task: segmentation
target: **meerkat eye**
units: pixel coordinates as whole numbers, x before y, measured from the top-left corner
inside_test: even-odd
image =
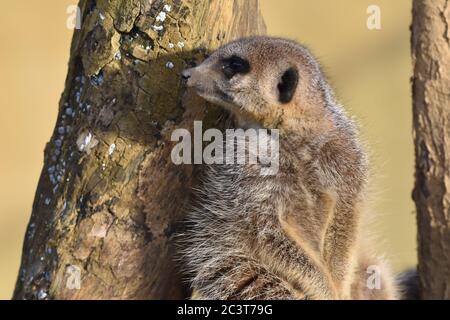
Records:
[[[232,56],[229,58],[227,58],[222,61],[222,69],[225,76],[229,79],[231,79],[234,75],[239,74],[245,74],[249,72],[250,70],[250,65],[248,61],[237,56]]]
[[[291,101],[295,93],[298,84],[299,76],[298,71],[294,68],[291,67],[284,72],[277,86],[279,94],[279,101],[284,104]]]

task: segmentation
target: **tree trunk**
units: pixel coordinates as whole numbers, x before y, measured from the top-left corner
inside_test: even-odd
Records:
[[[416,170],[416,181],[413,196],[417,206],[419,269],[421,297],[425,299],[450,299],[450,30],[450,0],[415,0],[413,6],[412,47],[414,64],[413,93],[414,134],[415,138]]]
[[[24,243],[21,267],[13,299],[161,299],[184,298],[189,294],[183,286],[173,258],[172,236],[188,200],[190,187],[195,177],[193,167],[188,165],[175,166],[171,161],[171,133],[174,128],[192,128],[194,119],[219,126],[218,113],[197,97],[184,94],[180,80],[180,71],[204,57],[209,51],[226,42],[238,37],[264,33],[265,27],[260,15],[257,0],[169,0],[80,0],[82,27],[74,33],[66,87],[59,105],[59,112],[52,138],[45,148],[45,164],[40,178]]]

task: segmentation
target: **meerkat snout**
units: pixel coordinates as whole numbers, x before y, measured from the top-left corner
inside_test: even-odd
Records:
[[[185,69],[187,70],[183,70],[181,74],[183,80],[188,80],[190,77],[190,69]]]
[[[200,96],[205,89],[205,85],[203,83],[203,79],[206,75],[204,72],[204,70],[200,70],[198,65],[197,67],[195,67],[183,70],[181,74],[182,80],[186,87],[191,88],[195,88],[195,89]]]
[[[198,67],[189,68],[182,71],[181,75],[182,79],[187,87],[196,87],[198,92],[201,88],[201,70],[197,69],[200,67],[196,66]]]

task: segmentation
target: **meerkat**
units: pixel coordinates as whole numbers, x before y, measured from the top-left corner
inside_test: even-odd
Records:
[[[279,133],[279,169],[275,175],[259,175],[260,164],[231,164],[206,166],[191,209],[187,215],[186,231],[181,235],[182,260],[197,298],[208,299],[397,299],[395,281],[383,262],[362,245],[365,235],[361,233],[361,221],[364,215],[365,191],[368,173],[368,161],[355,125],[337,101],[315,58],[305,47],[291,40],[268,37],[250,37],[231,42],[214,52],[199,66],[183,71],[182,76],[187,85],[206,100],[224,108],[232,114],[237,128],[258,128],[277,129]],[[366,283],[368,277],[367,266],[380,267],[381,288],[369,288]]]

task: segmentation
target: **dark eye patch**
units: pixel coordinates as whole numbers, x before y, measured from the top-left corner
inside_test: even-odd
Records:
[[[233,77],[237,74],[245,74],[249,72],[250,70],[250,65],[248,61],[235,55],[234,55],[230,57],[222,60],[222,70],[225,76],[229,79]]]

